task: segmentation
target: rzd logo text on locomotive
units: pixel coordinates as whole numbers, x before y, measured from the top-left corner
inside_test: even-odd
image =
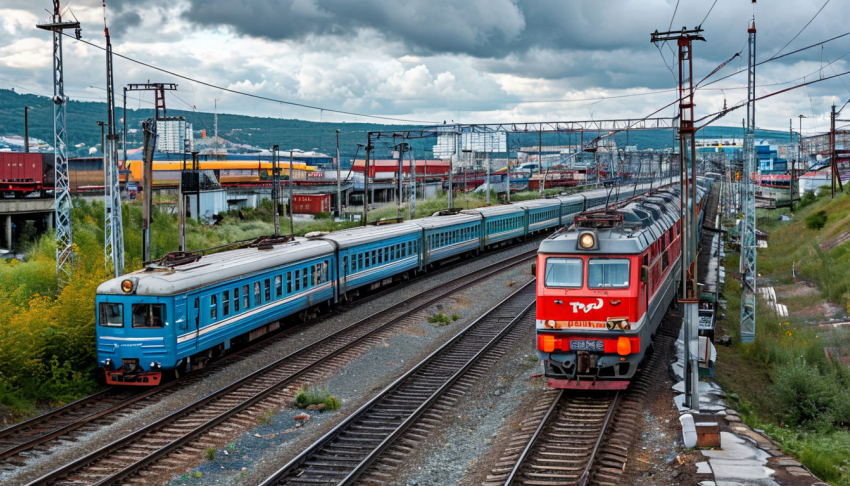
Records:
[[[597,303],[584,304],[579,302],[572,302],[568,304],[572,306],[573,313],[578,313],[579,310],[582,310],[585,314],[592,310],[597,309],[601,309],[603,305],[603,300],[597,297]]]

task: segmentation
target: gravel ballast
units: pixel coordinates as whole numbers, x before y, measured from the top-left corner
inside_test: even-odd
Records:
[[[220,371],[149,406],[129,413],[114,422],[91,433],[57,446],[48,454],[36,459],[30,459],[26,465],[9,471],[0,472],[0,483],[13,485],[28,483],[60,466],[100,448],[191,403],[199,397],[205,396],[258,369],[272,360],[289,354],[383,308],[406,300],[428,289],[438,287],[460,276],[514,255],[534,249],[537,243],[526,243],[498,253],[485,255],[438,275],[421,277],[412,285],[406,286],[301,330],[237,363],[223,367]],[[455,301],[442,303],[444,315],[458,314],[461,319],[446,326],[438,326],[424,321],[387,340],[388,347],[380,347],[373,350],[390,354],[369,358],[373,353],[369,353],[361,359],[374,359],[371,366],[356,375],[348,374],[338,387],[332,378],[329,382],[332,391],[344,403],[340,413],[323,414],[329,418],[318,418],[304,429],[320,430],[324,422],[329,422],[354,409],[353,404],[371,395],[372,388],[384,385],[440,344],[515,288],[504,283],[513,280],[518,285],[530,280],[529,268],[522,265],[463,291]],[[281,433],[291,427],[291,417],[282,412],[280,417],[271,421]],[[292,440],[283,438],[280,447]],[[261,455],[252,453],[255,459]]]

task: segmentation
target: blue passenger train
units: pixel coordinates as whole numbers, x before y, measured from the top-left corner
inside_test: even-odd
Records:
[[[234,345],[254,340],[279,328],[281,319],[291,316],[306,318],[309,314],[367,291],[410,277],[438,263],[465,255],[473,256],[487,249],[525,239],[529,235],[572,223],[575,214],[647,192],[653,186],[647,184],[625,190],[598,189],[581,194],[443,214],[392,225],[362,227],[301,237],[263,238],[245,247],[202,256],[198,253],[171,254],[141,270],[104,282],[97,289],[97,356],[109,385],[160,385],[163,371],[183,372],[202,367]]]

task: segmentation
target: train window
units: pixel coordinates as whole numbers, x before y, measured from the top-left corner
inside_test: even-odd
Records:
[[[629,284],[629,259],[604,259],[594,258],[589,260],[588,265],[588,288],[627,288]]]
[[[257,306],[261,304],[262,303],[261,298],[261,286],[260,282],[255,282],[254,285],[254,305]]]
[[[396,251],[397,245],[392,245],[394,246],[390,247],[390,259],[391,261],[396,259]]]
[[[292,272],[287,272],[286,276],[287,278],[287,294],[291,294],[292,292]]]
[[[662,253],[661,264],[661,272],[665,271],[669,264],[669,256],[667,251],[666,250]]]
[[[278,275],[274,277],[275,287],[275,297],[278,298],[282,296],[282,275]]]
[[[104,303],[100,303],[100,308],[99,325],[106,327],[124,327],[123,312],[123,304],[117,303]]]
[[[211,295],[210,300],[210,316],[211,320],[216,320],[217,318],[217,296],[215,295]]]
[[[132,304],[132,328],[164,328],[164,310],[165,306],[162,304]]]
[[[383,250],[384,258],[384,262],[388,262],[390,261],[389,254],[389,247],[385,247]]]
[[[370,252],[366,251],[368,252],[365,252],[364,265],[365,263],[364,268],[367,268],[371,266],[370,263],[372,261],[370,257]]]
[[[316,264],[311,267],[312,278],[311,281],[313,286],[319,285],[320,281],[320,264]]]
[[[348,256],[344,256],[343,259],[343,268],[344,274],[347,274],[348,272]]]
[[[308,273],[309,269],[304,267],[302,277],[302,286],[305,290],[308,287],[309,277]]]
[[[378,263],[380,264],[384,263],[385,259],[384,258],[384,253],[383,249],[378,249],[377,252],[378,259]]]
[[[222,298],[222,316],[225,317],[229,315],[230,311],[230,296],[229,291],[223,291]]]
[[[199,326],[199,314],[200,316],[199,308],[199,299],[197,296],[194,300],[195,318],[195,320],[196,330]]]
[[[546,258],[545,277],[545,287],[551,287],[574,288],[581,288],[583,279],[583,263],[581,259],[577,258],[553,258]]]
[[[271,290],[270,279],[265,279],[264,282],[264,301],[268,303],[271,299]]]
[[[299,291],[301,287],[300,272],[300,270],[296,270],[295,273],[294,277],[295,287],[295,291]]]
[[[249,291],[249,286],[244,284],[242,294],[243,292],[243,308],[247,310],[250,306],[249,298],[250,300]]]
[[[234,313],[239,312],[240,308],[239,288],[237,287],[233,289],[233,305]]]
[[[364,267],[364,256],[362,253],[358,255],[357,268],[359,270],[363,269]]]
[[[377,250],[372,250],[371,253],[371,262],[373,266],[377,264],[376,251]]]

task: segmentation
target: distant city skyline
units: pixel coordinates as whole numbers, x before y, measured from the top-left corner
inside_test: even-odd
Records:
[[[109,0],[107,14],[115,52],[196,79],[256,95],[332,109],[422,121],[487,122],[632,118],[646,116],[675,99],[674,46],[655,46],[649,42],[650,31],[668,29],[676,0],[561,1],[529,0],[412,1],[370,0],[254,0],[245,4],[219,0],[148,1]],[[674,30],[703,23],[707,42],[694,44],[695,78],[700,79],[745,46],[747,25],[755,11],[760,61],[794,50],[844,33],[850,9],[848,2],[831,2],[797,38],[790,42],[823,3],[776,0],[751,7],[750,2],[720,0],[706,19],[711,2],[681,2],[672,23]],[[6,0],[0,11],[0,87],[46,95],[52,93],[50,35],[35,28],[52,4],[46,0]],[[300,108],[226,93],[115,57],[116,90],[128,82],[177,82],[179,91],[168,95],[169,107],[212,112],[217,99],[219,113],[326,121],[387,122],[381,120]],[[756,118],[758,128],[787,129],[789,119],[804,113],[803,133],[827,130],[829,105],[842,105],[850,92],[850,79],[837,78],[759,102]],[[846,72],[849,36],[760,66],[757,72],[760,96],[809,80]],[[66,92],[72,99],[104,101],[104,53],[100,50],[65,37]],[[741,73],[697,92],[698,117],[745,100],[746,73]],[[62,3],[82,22],[84,40],[103,46],[101,1],[77,0]],[[746,50],[712,78],[717,79],[745,67]],[[739,109],[718,122],[737,126],[745,114]],[[133,93],[131,107],[148,107],[153,95],[139,101]],[[645,97],[628,95],[663,90]],[[674,116],[672,106],[659,115]]]

